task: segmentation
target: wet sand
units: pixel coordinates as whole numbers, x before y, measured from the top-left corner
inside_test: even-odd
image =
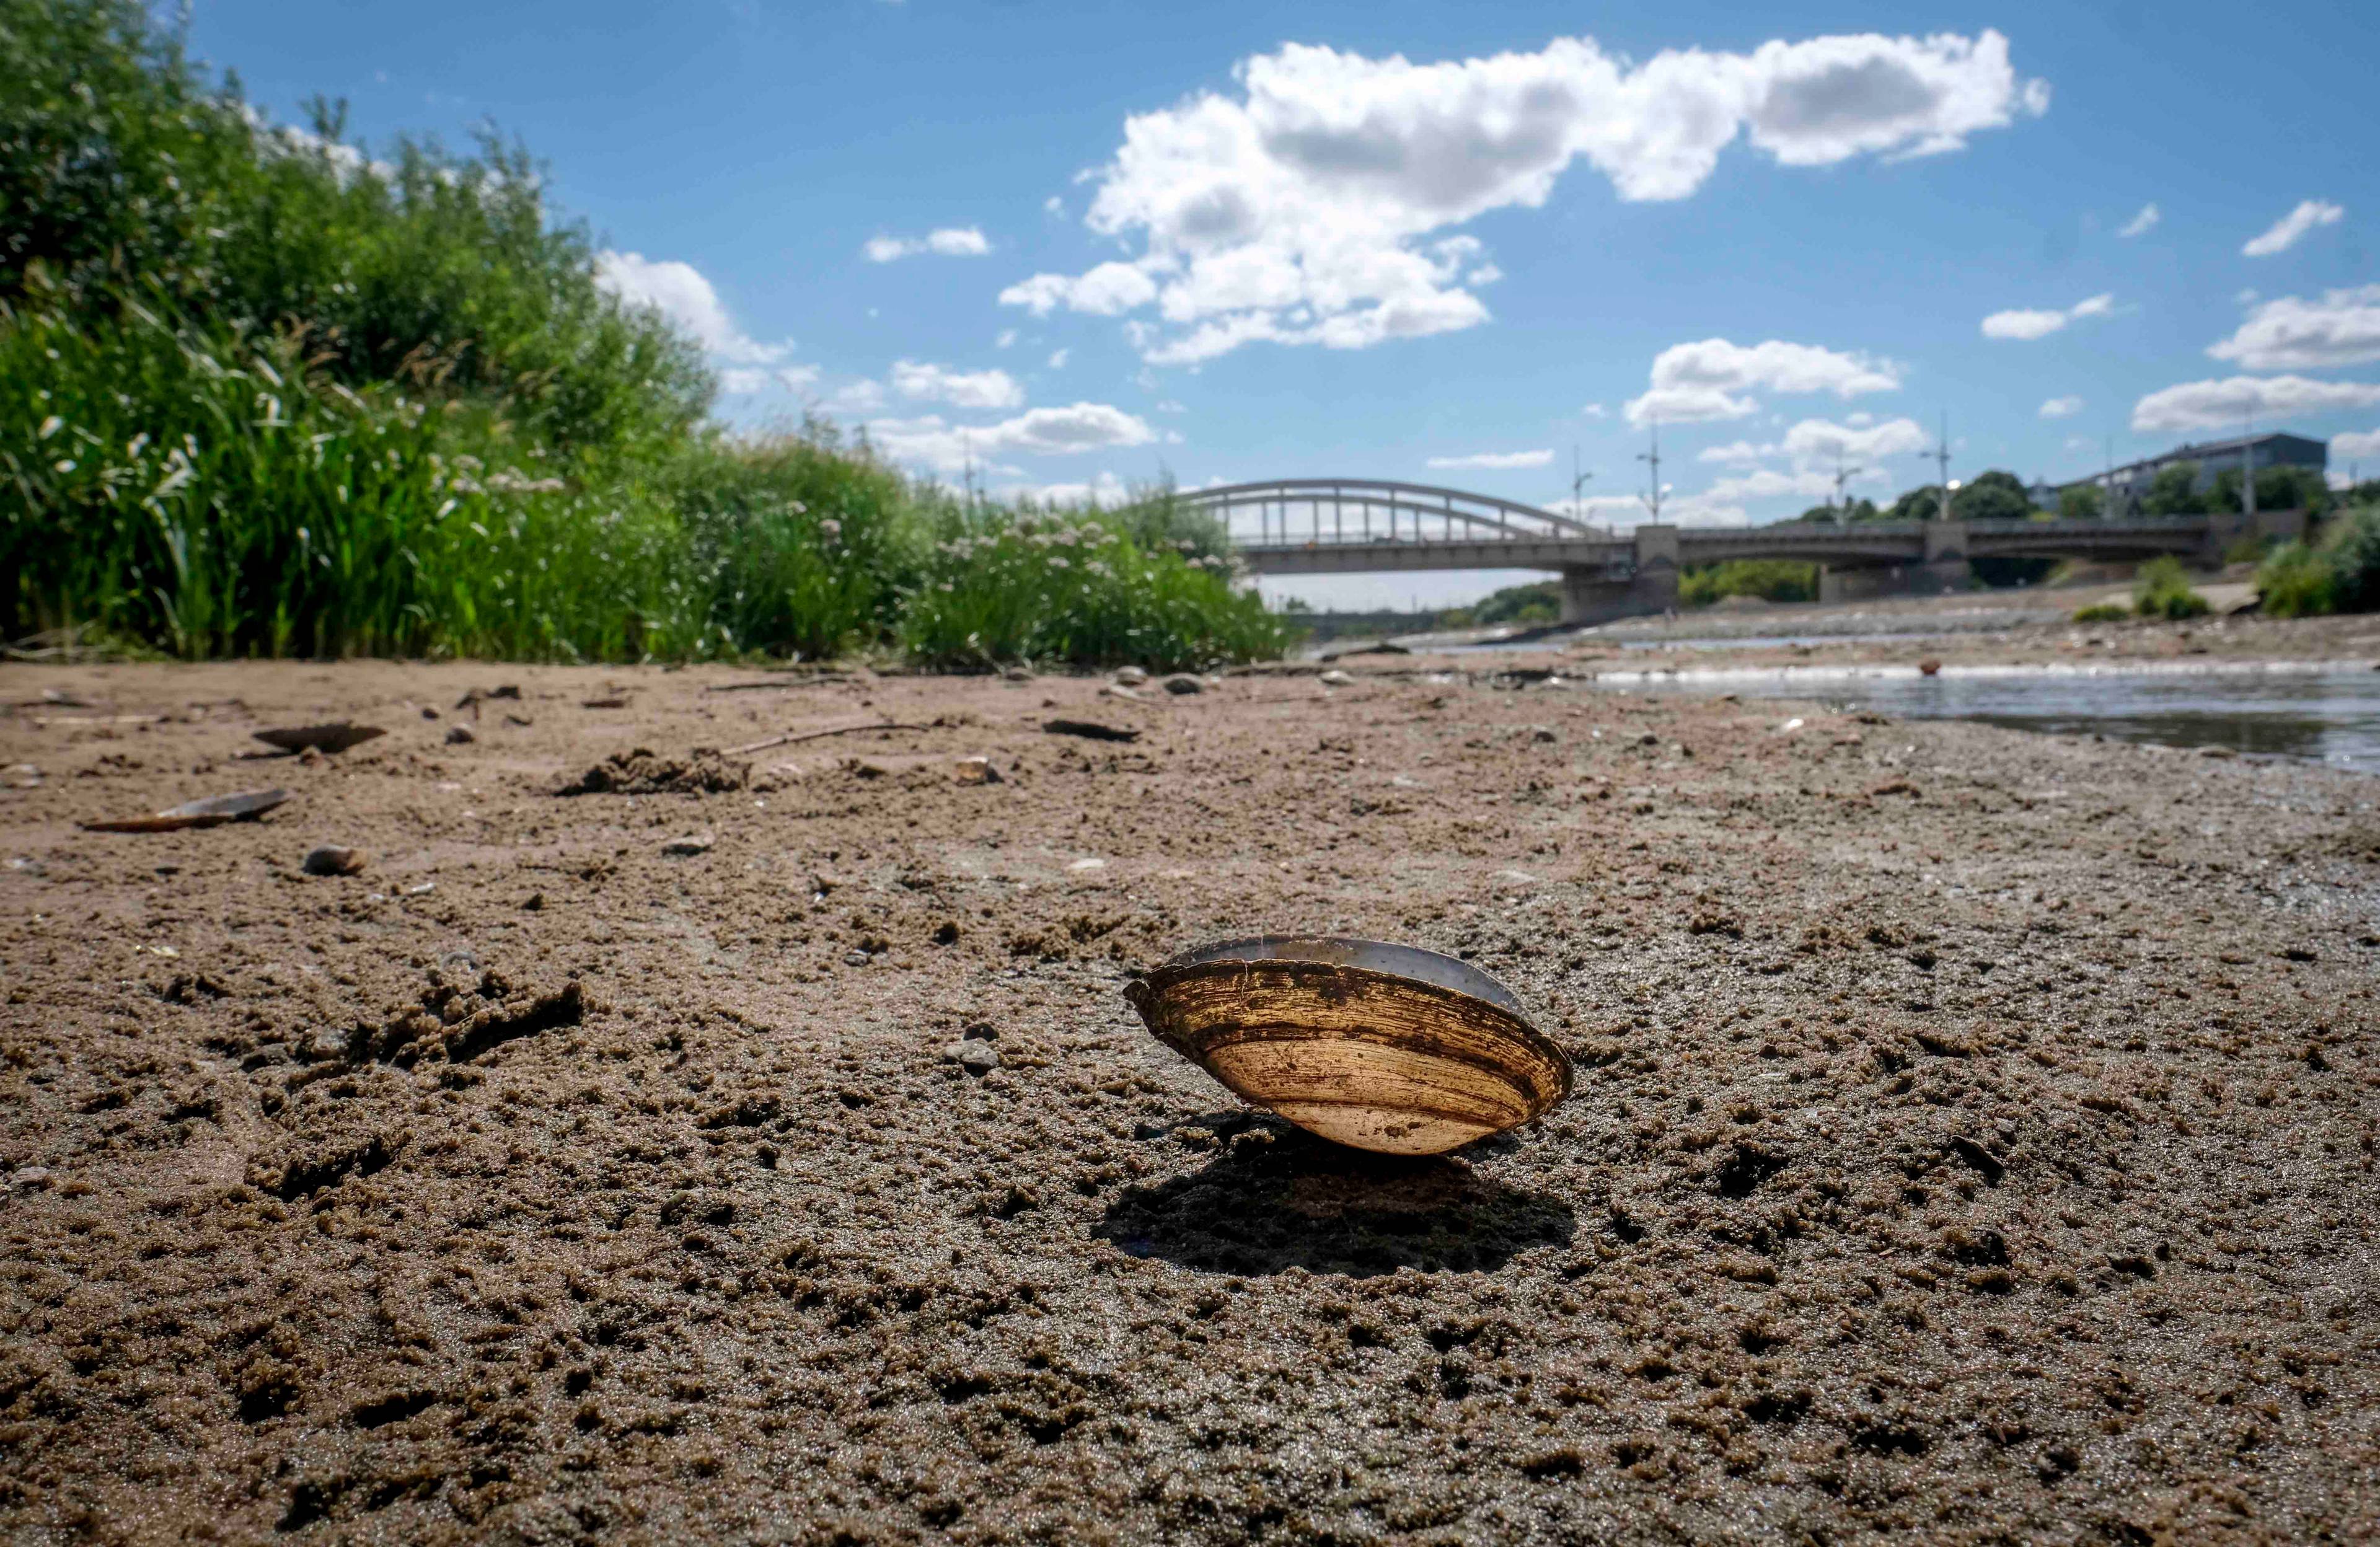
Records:
[[[1236,1541],[2361,1540],[2380,1532],[2380,1299],[2373,1283],[2380,1081],[2380,785],[2341,770],[1796,708],[1497,684],[1475,656],[1354,658],[1347,685],[1277,669],[1127,703],[1090,680],[872,677],[719,691],[764,674],[378,664],[0,669],[0,1530],[15,1541]],[[1537,1125],[1440,1161],[1391,1163],[1332,1150],[1240,1104],[1145,1033],[1120,994],[1132,970],[1200,940],[1261,929],[1333,930],[1459,952],[1506,981],[1578,1066],[1575,1095]],[[86,834],[75,822],[274,785],[294,798],[260,822],[172,834]],[[355,717],[392,733],[330,761],[243,761],[255,728]],[[922,727],[689,761],[691,750],[879,720]],[[638,747],[662,794],[553,793]],[[1139,726],[1131,745],[1044,734],[1053,715]],[[364,850],[360,874],[306,875],[320,844]]]

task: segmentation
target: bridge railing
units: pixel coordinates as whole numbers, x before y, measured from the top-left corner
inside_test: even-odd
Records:
[[[1214,513],[1227,523],[1236,546],[1252,551],[1299,549],[1339,544],[1529,542],[1611,542],[1619,541],[1610,530],[1519,502],[1431,486],[1378,481],[1308,479],[1275,481],[1184,492],[1181,497],[1194,507]]]

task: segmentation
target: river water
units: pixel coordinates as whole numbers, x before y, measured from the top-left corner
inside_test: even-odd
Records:
[[[2368,663],[2226,663],[2215,664],[1947,666],[1929,678],[1909,665],[1599,671],[1595,683],[1605,688],[1815,700],[1912,718],[1962,718],[2035,732],[2101,735],[2110,738],[2309,759],[2380,774],[2380,671]]]

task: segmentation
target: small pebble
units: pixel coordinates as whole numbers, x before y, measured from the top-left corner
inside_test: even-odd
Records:
[[[364,869],[367,858],[361,850],[339,846],[322,846],[310,850],[303,858],[301,867],[306,873],[317,876],[355,875]]]
[[[846,953],[844,959],[844,965],[854,967],[864,967],[869,964],[871,957],[865,950],[855,949]]]
[[[662,853],[666,856],[684,857],[700,855],[712,847],[715,840],[710,834],[702,834],[684,836],[666,841],[662,847]]]
[[[1354,680],[1351,675],[1342,670],[1334,668],[1320,673],[1319,680],[1324,686],[1334,687],[1351,685]]]
[[[468,727],[459,725],[449,726],[444,738],[447,744],[453,745],[468,744],[477,740],[476,736]]]
[[[1163,678],[1162,685],[1167,692],[1179,696],[1196,695],[1203,691],[1205,686],[1198,677],[1186,674],[1176,674]]]
[[[983,1075],[1002,1066],[1002,1060],[997,1050],[990,1042],[969,1040],[954,1043],[944,1050],[943,1057],[959,1065],[972,1074]]]
[[[1144,668],[1129,665],[1121,668],[1114,673],[1113,681],[1130,687],[1135,687],[1148,681],[1149,676]]]
[[[1554,743],[1558,738],[1553,729],[1544,725],[1531,726],[1530,738],[1533,743],[1545,744]]]

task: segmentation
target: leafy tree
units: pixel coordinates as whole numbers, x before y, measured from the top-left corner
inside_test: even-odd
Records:
[[[1842,508],[1828,505],[1813,506],[1794,518],[1795,522],[1812,524],[1854,523],[1880,519],[1877,508],[1872,500],[1860,498],[1851,501]]]
[[[405,375],[442,392],[503,399],[507,419],[569,449],[683,435],[706,414],[714,387],[698,347],[653,312],[623,307],[598,284],[592,240],[584,226],[552,222],[542,201],[540,170],[523,152],[486,139],[476,156],[451,156],[432,142],[399,141],[381,158],[342,141],[344,107],[316,100],[310,130],[271,127],[241,100],[236,79],[214,84],[188,61],[180,35],[153,22],[140,0],[0,0],[0,300],[98,317],[137,302],[164,308],[199,325],[300,334],[309,365],[353,389]]]
[[[2256,481],[2257,505],[2263,510],[2303,509],[2317,514],[2329,509],[2333,496],[2322,473],[2310,468],[2280,467],[2259,470]]]
[[[2203,514],[2207,506],[2196,488],[2199,468],[2195,461],[2186,461],[2162,468],[2154,477],[2141,502],[2143,512],[2153,517],[2172,517]]]
[[[1680,577],[1680,603],[1687,607],[1706,605],[1733,595],[1757,596],[1772,602],[1802,602],[1816,600],[1819,578],[1817,565],[1791,560],[1730,560],[1719,564],[1686,568]]]
[[[1555,622],[1560,618],[1560,581],[1547,580],[1500,589],[1468,609],[1473,623],[1482,627],[1510,625],[1524,627]]]
[[[2037,513],[2022,481],[2010,472],[1996,469],[1982,473],[1954,492],[1951,507],[1953,518],[1962,520],[2019,520],[2031,518]]]
[[[2060,491],[2058,516],[2063,520],[2094,520],[2102,518],[2105,513],[2105,499],[2103,491],[2095,484],[2078,484]]]
[[[1888,519],[1901,521],[1936,519],[1939,512],[1941,490],[1939,485],[1928,485],[1906,492],[1898,498],[1888,514]]]

